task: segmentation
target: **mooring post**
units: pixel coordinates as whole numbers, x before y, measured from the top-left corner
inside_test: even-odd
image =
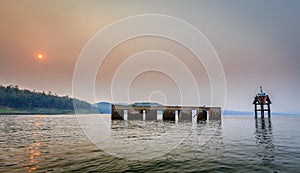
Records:
[[[268,103],[268,118],[271,118],[271,112],[270,107],[270,103]]]
[[[128,119],[128,110],[123,110],[123,118],[126,122]]]
[[[256,119],[257,117],[257,104],[254,104],[255,117]]]
[[[142,110],[143,114],[143,121],[147,120],[146,119],[146,110]]]
[[[261,109],[261,118],[264,118],[264,105],[262,104],[260,105]]]

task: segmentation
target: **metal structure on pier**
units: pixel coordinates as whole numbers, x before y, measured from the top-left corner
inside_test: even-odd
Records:
[[[271,113],[270,104],[272,104],[272,103],[269,96],[262,90],[262,86],[260,87],[260,91],[254,98],[253,104],[254,106],[255,118],[257,118],[257,112],[261,112],[261,118],[264,118],[264,114],[266,110],[268,114],[268,118],[271,118]]]

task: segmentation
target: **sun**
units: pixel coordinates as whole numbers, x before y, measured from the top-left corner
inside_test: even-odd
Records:
[[[46,60],[45,59],[45,53],[43,52],[36,52],[35,54],[35,58],[40,61]]]

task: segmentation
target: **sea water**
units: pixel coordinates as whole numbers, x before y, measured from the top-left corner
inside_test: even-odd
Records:
[[[0,172],[119,172],[300,172],[300,116],[274,116],[270,119],[255,119],[250,116],[224,116],[221,121],[212,121],[196,123],[188,122],[175,122],[121,121],[110,121],[109,116],[104,114],[106,125],[96,123],[84,123],[75,115],[30,115],[10,116],[0,116]],[[93,131],[93,137],[86,132],[90,125],[99,130]],[[103,115],[80,115],[80,117],[87,120],[91,117],[98,117]]]

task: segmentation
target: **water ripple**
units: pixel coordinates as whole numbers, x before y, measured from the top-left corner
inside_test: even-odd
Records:
[[[168,122],[161,123],[155,122],[130,122],[114,121],[111,127],[114,137],[124,140],[120,145],[111,145],[111,150],[130,149],[133,147],[125,145],[138,143],[142,146],[135,146],[136,150],[129,153],[138,158],[144,142],[152,141],[154,146],[158,148],[163,144],[169,144],[164,141],[156,142],[155,140],[167,134],[173,140],[183,139],[177,146],[164,155],[147,160],[129,160],[110,155],[95,146],[84,134],[81,128],[77,123],[76,117],[72,115],[50,116],[35,115],[33,116],[0,116],[0,172],[298,172],[300,160],[300,138],[299,133],[300,117],[274,117],[270,120],[255,119],[251,117],[224,117],[222,122],[213,122],[201,123],[194,126],[190,122],[176,124]],[[177,133],[168,133],[171,127]]]

